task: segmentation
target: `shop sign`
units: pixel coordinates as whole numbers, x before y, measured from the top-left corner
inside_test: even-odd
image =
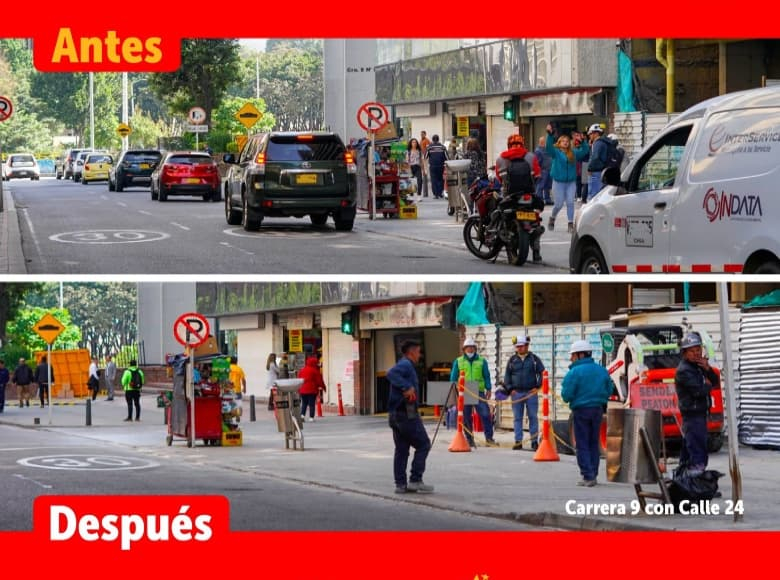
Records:
[[[406,328],[423,327],[439,327],[442,323],[442,313],[441,302],[428,302],[416,303],[411,302],[403,304],[394,304],[360,311],[360,329]]]
[[[289,348],[289,352],[297,352],[295,353],[303,352],[303,331],[299,329],[289,330],[288,335]]]
[[[298,314],[286,315],[286,324],[287,328],[304,329],[308,330],[313,328],[313,317],[312,313],[302,313]]]
[[[549,93],[521,97],[519,115],[524,116],[548,116],[590,114],[594,113],[593,97],[600,92],[600,89],[587,89],[578,91]]]
[[[458,116],[457,119],[457,137],[469,137],[469,117],[465,116]]]
[[[343,378],[344,381],[354,381],[354,360],[347,360],[345,366]]]

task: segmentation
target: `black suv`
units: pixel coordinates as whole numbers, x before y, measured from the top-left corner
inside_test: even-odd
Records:
[[[252,231],[258,230],[264,217],[309,216],[314,225],[323,226],[331,215],[338,231],[349,231],[353,229],[356,212],[356,164],[338,134],[327,132],[272,132],[250,136],[238,157],[227,153],[222,159],[230,167],[224,182],[226,220],[229,225],[242,225],[245,230]]]
[[[149,149],[129,149],[121,154],[109,174],[109,190],[121,192],[126,187],[139,185],[148,186],[151,182],[151,174],[162,158],[162,151]]]

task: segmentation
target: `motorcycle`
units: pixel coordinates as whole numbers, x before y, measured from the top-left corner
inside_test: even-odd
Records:
[[[527,261],[529,252],[534,241],[545,232],[541,217],[544,205],[533,193],[514,193],[500,198],[500,184],[495,180],[478,179],[469,187],[469,194],[476,210],[474,214],[468,218],[464,225],[463,235],[466,246],[473,255],[484,260],[495,260],[503,247],[506,249],[508,263],[521,266]]]

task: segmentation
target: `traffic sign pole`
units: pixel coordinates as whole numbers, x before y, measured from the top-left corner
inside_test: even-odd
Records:
[[[375,147],[375,132],[370,130],[370,177],[372,186],[371,189],[371,206],[370,219],[372,220],[376,219],[376,205],[377,195],[376,191],[377,187],[376,180]]]
[[[52,346],[49,342],[47,352],[48,352],[47,363],[47,386],[46,388],[47,392],[45,397],[48,402],[49,408],[48,417],[50,426],[52,423],[52,408],[53,408],[51,395],[52,389],[52,384],[51,369],[52,361],[51,357],[52,351]]]

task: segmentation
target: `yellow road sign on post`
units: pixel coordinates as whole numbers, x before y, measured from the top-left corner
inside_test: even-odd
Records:
[[[131,127],[128,125],[124,123],[120,123],[117,128],[116,130],[118,134],[122,137],[126,137],[130,135],[132,131]]]
[[[65,329],[64,325],[57,320],[53,315],[47,313],[33,326],[33,330],[50,346]]]
[[[250,102],[246,102],[235,115],[235,118],[248,129],[254,125],[263,117],[262,113]]]
[[[237,147],[238,152],[240,152],[241,151],[248,140],[248,137],[245,135],[236,135],[235,139]]]

